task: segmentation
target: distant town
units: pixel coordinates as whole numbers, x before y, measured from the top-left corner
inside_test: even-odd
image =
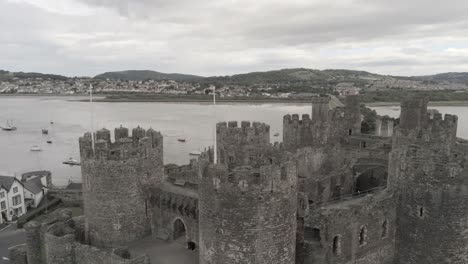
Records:
[[[94,93],[105,95],[134,94],[147,94],[167,96],[205,96],[211,94],[215,86],[220,98],[241,98],[302,99],[325,93],[341,96],[367,94],[369,98],[363,97],[363,101],[397,101],[402,98],[395,98],[395,94],[399,97],[407,97],[401,92],[415,91],[461,93],[468,93],[468,73],[446,73],[429,76],[411,77],[400,77],[374,74],[360,71],[337,70],[285,69],[276,71],[252,73],[218,77],[206,77],[178,74],[167,74],[150,71],[131,71],[106,73],[93,77],[68,77],[57,75],[30,73],[14,73],[6,71],[0,71],[0,94],[81,95],[87,94],[91,86]],[[430,99],[443,101],[458,100],[465,100],[464,96],[458,94],[449,98],[445,95]]]

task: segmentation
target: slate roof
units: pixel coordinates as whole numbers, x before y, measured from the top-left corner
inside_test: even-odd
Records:
[[[25,188],[31,192],[31,193],[36,194],[41,193],[43,188],[43,187],[40,176],[31,180],[24,182],[24,188]]]
[[[8,191],[10,191],[11,187],[16,179],[14,176],[1,176],[0,174],[0,186],[1,186]]]

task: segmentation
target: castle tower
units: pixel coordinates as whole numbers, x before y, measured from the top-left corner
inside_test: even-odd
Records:
[[[270,126],[263,123],[255,122],[251,123],[247,121],[242,121],[239,128],[237,121],[232,121],[227,123],[223,122],[217,124],[217,147],[219,163],[224,164],[231,168],[244,165],[253,165],[258,160],[257,157],[263,153],[270,145]]]
[[[346,97],[345,102],[345,116],[347,127],[348,136],[349,135],[361,134],[361,123],[362,122],[361,118],[360,103],[359,96],[355,95],[350,95]]]
[[[426,107],[428,101],[419,101],[416,105],[412,99],[402,103],[401,126],[395,130],[393,148],[390,156],[389,175],[391,187],[395,192],[397,199],[397,212],[396,263],[403,264],[452,263],[465,263],[468,258],[468,235],[466,231],[468,227],[468,177],[467,162],[463,154],[468,152],[468,146],[457,143],[456,135],[457,127],[457,116],[436,114],[431,118],[422,112]],[[411,117],[415,119],[411,122]]]
[[[264,156],[255,157],[258,160],[246,162],[250,165],[235,163],[225,163],[208,166],[201,176],[199,188],[199,202],[200,264],[237,263],[266,264],[274,263],[289,264],[295,263],[297,194],[297,175],[295,162],[290,155],[286,153],[280,158],[274,155],[272,149],[265,151]],[[238,128],[234,126],[226,128],[221,124],[222,128],[233,131],[226,131],[224,142],[241,142],[245,147],[249,145],[249,140],[237,138],[249,136],[237,132]],[[257,146],[257,142],[253,141],[252,147]],[[269,145],[273,150],[277,147]]]
[[[83,195],[87,234],[92,245],[107,247],[122,245],[144,236],[150,232],[149,190],[159,184],[163,179],[163,138],[161,134],[151,129],[147,131],[139,127],[134,129],[132,137],[129,137],[127,128],[121,127],[115,129],[115,142],[111,141],[110,130],[103,129],[96,132],[96,140],[94,150],[92,144],[91,133],[87,133],[79,139],[82,168]]]
[[[329,95],[325,97],[313,97],[312,100],[312,121],[315,123],[326,123],[328,120],[328,113],[330,109],[329,105],[330,99]]]
[[[414,97],[405,100],[401,103],[400,126],[403,129],[415,129],[423,125],[427,117],[427,113],[428,97]]]

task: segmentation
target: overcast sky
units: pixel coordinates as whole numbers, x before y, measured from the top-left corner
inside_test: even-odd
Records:
[[[468,0],[243,0],[0,0],[0,69],[15,71],[31,71],[62,74],[70,76],[93,75],[107,71],[134,69],[149,69],[164,72],[177,72],[210,76],[299,67],[318,69],[337,68],[364,70],[377,73],[400,75],[420,75],[451,71],[468,71]]]

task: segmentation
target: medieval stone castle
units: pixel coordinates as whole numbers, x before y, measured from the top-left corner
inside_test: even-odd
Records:
[[[270,144],[270,127],[264,123],[232,122],[217,124],[217,164],[213,163],[214,149],[209,149],[188,165],[163,167],[163,136],[158,132],[135,127],[130,136],[128,128],[116,128],[114,142],[109,131],[105,129],[95,132],[95,145],[89,132],[80,138],[85,216],[74,219],[65,211],[55,221],[40,225],[31,221],[26,227],[28,240],[25,248],[12,248],[11,253],[13,263],[44,264],[79,264],[108,263],[130,264],[149,263],[148,256],[133,257],[122,247],[147,235],[166,240],[182,239],[198,251],[200,264],[438,264],[468,263],[468,182],[466,165],[468,161],[468,141],[456,137],[457,116],[428,112],[426,98],[409,98],[402,103],[399,124],[394,127],[393,120],[378,119],[375,135],[361,134],[361,115],[358,97],[346,97],[345,107],[329,109],[329,97],[313,98],[311,116],[286,115],[283,119],[283,143]]]

